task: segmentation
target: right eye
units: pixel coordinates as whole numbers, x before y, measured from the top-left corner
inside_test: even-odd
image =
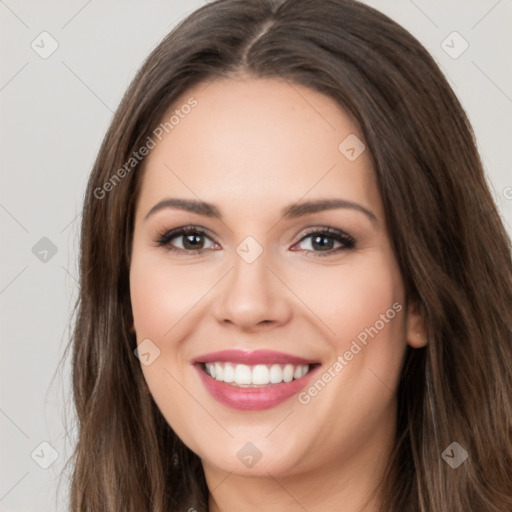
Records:
[[[201,254],[207,250],[217,250],[220,246],[213,241],[203,229],[192,226],[188,226],[160,233],[157,237],[156,242],[156,246],[163,247],[167,250],[178,254],[191,255]],[[208,239],[212,243],[206,248],[205,244]]]

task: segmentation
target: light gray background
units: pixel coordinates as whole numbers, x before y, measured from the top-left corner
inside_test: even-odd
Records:
[[[65,510],[68,481],[64,474],[59,494],[56,484],[74,445],[73,431],[66,437],[66,421],[72,420],[68,363],[61,373],[55,373],[69,335],[69,316],[76,297],[77,253],[81,203],[86,181],[102,139],[122,95],[144,58],[181,18],[205,3],[201,0],[174,1],[168,0],[136,1],[90,0],[44,1],[0,0],[1,67],[0,72],[1,146],[0,226],[2,230],[0,288],[1,334],[0,387],[0,512]],[[508,229],[512,233],[512,174],[510,170],[512,135],[512,76],[510,64],[512,0],[422,0],[366,1],[386,13],[411,31],[434,55],[469,114],[496,201]],[[45,30],[58,42],[58,48],[47,60],[40,57],[30,45]],[[44,263],[31,250],[42,237],[50,238],[58,252]],[[461,41],[448,36],[456,30],[470,45],[456,60],[447,54],[441,44],[452,46],[451,53],[461,50]],[[39,466],[50,461],[53,448],[59,456],[47,470]]]

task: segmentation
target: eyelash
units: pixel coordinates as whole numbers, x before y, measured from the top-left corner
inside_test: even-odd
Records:
[[[328,238],[332,238],[336,241],[341,243],[345,246],[327,251],[323,251],[305,250],[309,253],[313,253],[313,257],[325,257],[337,253],[342,250],[346,250],[355,249],[357,242],[353,237],[342,231],[328,227],[322,228],[312,228],[302,235],[294,244],[298,244],[313,235],[319,235]],[[198,234],[211,239],[207,232],[202,228],[194,226],[189,226],[161,232],[157,234],[155,247],[163,247],[168,251],[183,255],[197,255],[212,249],[202,249],[190,250],[170,247],[170,241],[178,237],[193,234]]]

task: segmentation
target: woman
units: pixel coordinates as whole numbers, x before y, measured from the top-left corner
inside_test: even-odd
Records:
[[[510,243],[487,186],[467,116],[432,58],[408,32],[374,9],[352,0],[218,0],[202,7],[180,23],[149,56],[125,94],[105,138],[88,183],[82,220],[80,293],[73,342],[73,388],[79,426],[70,505],[73,511],[291,510],[396,511],[512,511],[512,406],[512,271]]]

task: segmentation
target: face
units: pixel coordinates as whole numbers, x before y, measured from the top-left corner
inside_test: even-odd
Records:
[[[141,368],[151,393],[165,419],[187,446],[200,456],[205,467],[246,475],[287,475],[371,458],[389,447],[395,429],[396,389],[406,344],[421,346],[421,322],[413,307],[406,308],[403,283],[392,249],[371,159],[357,125],[331,98],[304,87],[273,79],[220,80],[188,90],[164,116],[164,122],[192,96],[198,102],[194,108],[181,110],[180,122],[165,132],[148,156],[136,211],[130,274],[131,299],[137,342],[142,344]]]

